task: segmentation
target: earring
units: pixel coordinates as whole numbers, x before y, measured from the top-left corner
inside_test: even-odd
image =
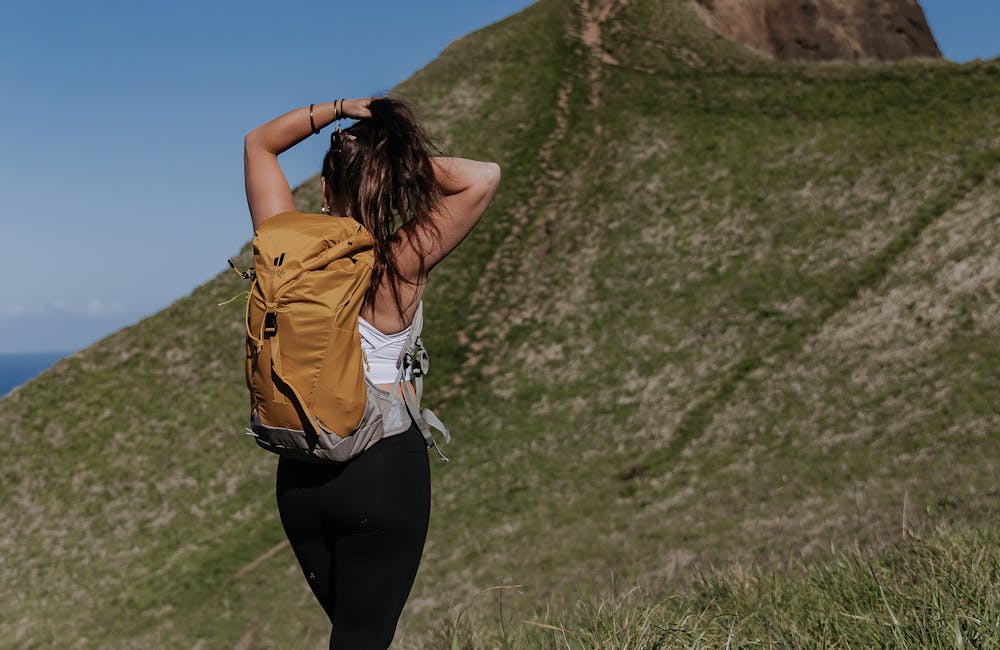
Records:
[[[330,206],[324,203],[322,207],[321,208],[321,212],[324,214],[330,214]]]

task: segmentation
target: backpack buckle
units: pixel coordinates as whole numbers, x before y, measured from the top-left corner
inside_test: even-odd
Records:
[[[429,358],[427,353],[421,342],[418,338],[412,355],[408,355],[408,360],[412,368],[412,373],[414,377],[422,377],[427,375],[429,370]]]
[[[251,280],[255,279],[256,275],[254,268],[250,268],[242,271],[238,269],[231,259],[228,259],[227,261],[229,265],[236,274],[240,277],[244,279]]]
[[[266,312],[264,319],[264,328],[263,332],[265,337],[274,337],[277,333],[277,312]]]

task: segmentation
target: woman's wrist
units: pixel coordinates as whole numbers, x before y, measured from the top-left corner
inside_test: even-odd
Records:
[[[259,147],[276,155],[281,153],[298,143],[315,134],[338,119],[352,118],[361,119],[371,116],[367,106],[371,98],[326,101],[292,110],[256,128],[247,135],[247,145]]]
[[[306,137],[310,134],[317,134],[324,128],[336,121],[350,117],[346,112],[348,103],[356,100],[351,100],[341,98],[333,100],[309,105],[306,109],[309,132]]]
[[[356,99],[341,98],[318,104],[311,104],[308,108],[310,133],[317,134],[323,128],[335,121],[343,119],[361,119],[370,117],[370,112],[367,107],[372,98],[364,98]]]
[[[334,100],[310,105],[307,109],[309,114],[308,123],[311,134],[315,134],[338,119],[342,119],[343,115],[338,113],[339,104],[339,100]]]
[[[363,119],[371,116],[371,114],[367,107],[373,98],[360,98],[356,99],[340,98],[328,102],[310,105],[309,110],[310,116],[309,125],[312,133],[318,133],[321,129],[335,121],[342,119]]]

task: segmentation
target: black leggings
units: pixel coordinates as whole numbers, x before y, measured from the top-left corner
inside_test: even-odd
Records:
[[[380,440],[359,456],[344,464],[317,464],[282,458],[278,461],[276,495],[282,525],[309,584],[333,624],[329,647],[346,650],[386,649],[392,641],[396,625],[416,575],[427,532],[430,509],[430,476],[427,449],[424,439],[414,424],[406,432]]]

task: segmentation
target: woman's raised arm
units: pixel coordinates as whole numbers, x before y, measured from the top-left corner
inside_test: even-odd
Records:
[[[246,195],[254,230],[267,219],[277,214],[295,209],[291,189],[278,163],[277,156],[340,117],[361,118],[370,116],[367,106],[372,98],[363,98],[321,103],[292,110],[250,131],[244,138],[244,163]]]
[[[429,215],[438,231],[437,237],[427,230],[417,229],[396,244],[395,259],[401,273],[409,279],[420,282],[424,279],[417,277],[421,265],[426,274],[460,244],[476,225],[495,195],[501,176],[500,166],[496,163],[449,157],[432,157],[431,161],[437,186],[443,195]],[[420,256],[421,249],[424,253],[422,266]],[[410,237],[419,238],[419,242],[413,242]]]

